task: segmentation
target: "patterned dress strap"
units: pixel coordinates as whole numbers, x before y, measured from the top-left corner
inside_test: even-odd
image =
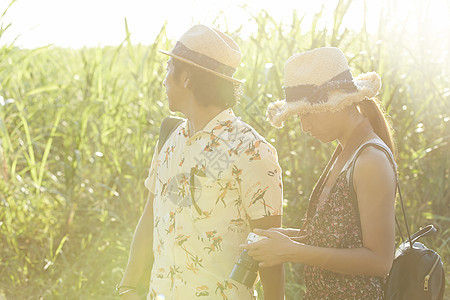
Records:
[[[320,195],[323,185],[326,180],[328,174],[331,167],[337,159],[338,155],[342,152],[342,148],[339,144],[334,151],[333,154],[319,178],[317,183],[314,187],[310,197],[305,218],[302,227],[301,225],[301,230],[304,230],[306,227],[308,222],[310,221],[314,214],[316,209],[318,199],[318,195]]]

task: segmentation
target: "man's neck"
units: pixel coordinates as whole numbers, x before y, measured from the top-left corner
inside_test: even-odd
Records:
[[[189,135],[191,136],[201,130],[217,115],[225,109],[214,106],[210,106],[206,107],[198,105],[193,105],[185,114],[185,115],[190,123],[189,128]]]

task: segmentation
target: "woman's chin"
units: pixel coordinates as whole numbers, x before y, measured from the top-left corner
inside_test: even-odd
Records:
[[[319,141],[323,143],[328,143],[333,141],[336,140],[328,136],[322,135],[313,135],[314,138]]]
[[[172,102],[169,100],[168,102],[169,110],[172,112],[178,112],[179,110],[177,106]]]

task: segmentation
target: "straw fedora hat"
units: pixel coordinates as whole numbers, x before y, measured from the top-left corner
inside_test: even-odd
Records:
[[[275,127],[282,128],[285,120],[293,115],[300,115],[323,112],[332,112],[339,111],[347,106],[361,101],[376,96],[381,87],[381,77],[375,72],[364,73],[354,78],[353,77],[344,54],[340,49],[332,47],[326,47],[315,49],[294,55],[288,59],[285,65],[284,85],[285,95],[285,99],[268,104],[267,117],[270,123]]]
[[[236,42],[229,36],[217,30],[204,25],[195,25],[180,37],[171,51],[158,50],[162,53],[209,72],[227,80],[237,83],[242,83],[242,81],[232,77],[240,63],[241,55],[240,49]]]

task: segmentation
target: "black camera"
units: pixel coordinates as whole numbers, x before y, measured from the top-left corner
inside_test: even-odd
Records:
[[[258,273],[259,265],[258,267],[259,262],[255,260],[248,254],[248,250],[244,249],[239,257],[232,270],[229,276],[232,279],[248,287],[252,287],[255,283]],[[258,241],[263,238],[251,232],[247,238],[247,244],[253,243]]]

